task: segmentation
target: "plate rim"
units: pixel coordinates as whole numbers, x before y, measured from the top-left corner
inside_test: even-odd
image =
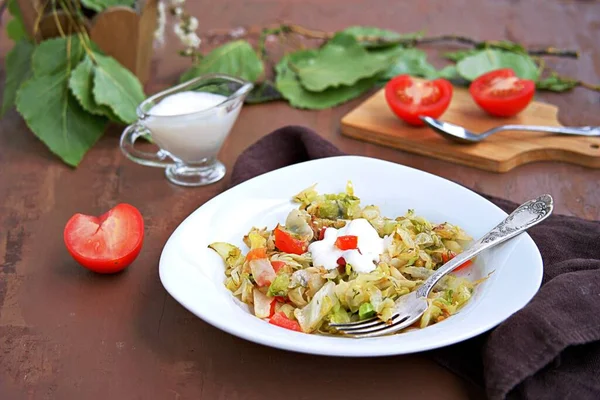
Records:
[[[532,286],[532,293],[519,308],[513,311],[503,320],[479,325],[475,328],[470,328],[465,334],[456,336],[442,344],[421,346],[409,351],[341,351],[333,345],[330,351],[326,349],[317,351],[301,346],[290,347],[280,343],[268,336],[263,336],[240,329],[235,329],[235,324],[222,323],[219,318],[199,314],[181,298],[172,286],[165,266],[166,258],[170,256],[169,251],[185,227],[201,209],[214,203],[227,193],[234,192],[244,185],[269,175],[290,169],[299,168],[303,165],[316,163],[327,162],[332,159],[345,159],[366,161],[392,165],[397,168],[411,170],[419,174],[425,174],[437,180],[448,182],[470,193],[494,208],[505,216],[509,215],[495,204],[470,188],[453,181],[420,169],[376,158],[357,155],[340,155],[304,161],[285,166],[253,177],[223,191],[199,206],[185,217],[172,232],[162,249],[159,261],[159,276],[161,283],[169,295],[188,311],[210,325],[222,331],[245,340],[272,348],[299,353],[323,356],[344,357],[383,357],[417,353],[445,347],[476,337],[501,324],[508,318],[526,306],[538,292],[542,282],[543,272],[543,260],[536,244],[527,232],[520,234],[521,238],[514,240],[524,240],[532,246],[532,256],[538,266],[537,280]],[[355,339],[318,335],[319,339],[350,340],[357,340]],[[298,339],[306,338],[306,334],[290,331],[285,334],[297,336]],[[381,340],[381,337],[371,339],[359,339],[366,341]]]

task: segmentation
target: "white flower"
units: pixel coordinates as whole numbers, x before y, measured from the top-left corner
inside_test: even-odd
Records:
[[[157,27],[154,33],[155,38],[160,45],[164,44],[164,37],[166,22],[166,7],[164,1],[159,1],[157,11],[158,11],[157,22]]]
[[[199,25],[198,19],[195,17],[190,17],[188,21],[187,27],[189,31],[196,31]]]
[[[175,26],[174,24],[174,32],[177,37],[182,40],[186,37],[187,34],[183,28],[184,27],[180,24],[176,24]]]
[[[175,15],[175,16],[180,17],[183,13],[184,11],[182,7],[175,7],[173,10],[173,11]]]
[[[200,46],[201,40],[197,34],[193,32],[189,32],[185,37],[181,38],[182,42],[186,47],[193,48],[197,48]]]

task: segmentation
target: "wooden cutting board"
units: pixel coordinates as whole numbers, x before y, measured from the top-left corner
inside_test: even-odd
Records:
[[[451,142],[426,127],[413,127],[406,124],[395,116],[386,104],[383,88],[342,118],[341,125],[342,135],[448,161],[494,172],[505,172],[523,164],[543,160],[568,162],[592,168],[600,168],[600,138],[577,136],[554,135],[545,133],[508,131],[494,134],[485,141],[472,145],[463,145]],[[461,125],[475,132],[481,132],[499,125],[516,124],[560,126],[557,118],[558,108],[552,105],[534,101],[520,114],[509,119],[491,117],[481,110],[470,97],[467,89],[455,87],[452,101],[448,109],[439,119]]]

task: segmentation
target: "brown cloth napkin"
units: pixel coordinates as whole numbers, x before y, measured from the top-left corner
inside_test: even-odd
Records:
[[[489,399],[600,399],[600,223],[554,214],[541,224],[531,229],[529,233],[539,248],[544,262],[544,273],[542,287],[529,304],[489,332],[455,345],[425,353],[455,373],[485,389]],[[339,149],[309,129],[297,126],[286,126],[264,137],[243,152],[233,168],[231,185],[236,185],[255,176],[289,165],[314,159],[343,155]],[[494,197],[482,195],[509,213],[517,207],[516,203]]]

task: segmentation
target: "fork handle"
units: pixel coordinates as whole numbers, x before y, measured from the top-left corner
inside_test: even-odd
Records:
[[[528,131],[545,132],[562,134],[600,137],[600,127],[594,126],[569,127],[557,126],[546,126],[524,125],[504,125],[506,126],[499,127],[497,131],[502,130]]]
[[[430,276],[416,291],[417,297],[427,297],[439,280],[465,262],[471,259],[481,252],[499,244],[524,232],[528,229],[544,220],[552,213],[553,207],[553,199],[548,193],[535,199],[533,199],[521,205],[516,209],[504,220],[471,246],[467,249],[443,265]]]

